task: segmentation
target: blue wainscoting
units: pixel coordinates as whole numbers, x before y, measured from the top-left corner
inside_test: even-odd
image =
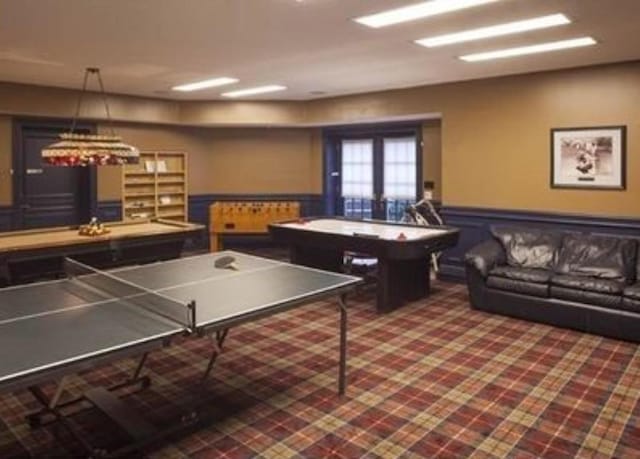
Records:
[[[13,208],[10,206],[0,206],[0,231],[9,231],[13,229]]]
[[[538,212],[443,206],[440,212],[446,224],[461,229],[460,239],[457,246],[442,254],[440,266],[440,276],[445,279],[458,280],[464,280],[464,254],[473,246],[490,237],[490,227],[494,225],[503,225],[549,228],[612,235],[638,237],[640,233],[640,219],[604,217]]]
[[[121,201],[102,201],[97,203],[97,217],[102,221],[117,221],[121,220]],[[15,219],[14,210],[11,206],[0,206],[0,231],[19,230],[18,223]],[[54,208],[54,215],[50,212],[40,214],[42,221],[39,227],[46,227],[59,226],[56,210]]]
[[[301,216],[324,215],[324,203],[321,195],[311,194],[261,194],[257,195],[243,194],[200,194],[200,195],[189,195],[189,221],[207,226],[206,238],[199,244],[203,247],[208,247],[209,206],[215,202],[224,201],[245,202],[276,201],[295,201],[300,203],[300,210]],[[250,244],[256,242],[261,243],[268,242],[268,238],[259,236],[253,237],[236,238],[229,236],[224,239],[229,242]]]
[[[198,240],[190,241],[189,248],[208,248],[208,242],[209,206],[215,202],[222,201],[248,201],[296,201],[301,204],[301,216],[324,215],[324,204],[321,195],[309,194],[262,194],[258,195],[238,194],[199,194],[189,196],[189,221],[207,226],[207,230]],[[122,210],[121,201],[117,200],[99,201],[97,208],[97,217],[104,222],[121,220]],[[241,239],[237,238],[238,242],[245,241],[251,243],[251,239],[245,238]],[[0,208],[0,226],[2,223],[2,212]],[[258,241],[263,243],[267,239],[263,238]]]
[[[490,237],[490,227],[494,225],[510,225],[559,229],[604,234],[640,237],[640,219],[538,212],[479,208],[442,206],[438,209],[446,224],[461,229],[460,239],[457,246],[444,252],[440,264],[440,278],[464,282],[464,254],[473,246]],[[202,194],[189,196],[189,221],[208,226],[210,204],[220,201],[300,201],[302,216],[320,216],[326,214],[322,195],[310,194],[287,194],[257,195],[235,194]],[[112,200],[98,202],[97,215],[102,221],[117,221],[121,219],[121,201]],[[0,231],[8,231],[14,229],[13,210],[10,206],[0,206]],[[201,238],[190,242],[190,247],[200,249],[208,247],[208,228]],[[228,241],[235,243],[263,244],[269,240],[263,236],[254,239],[237,238]]]
[[[114,221],[118,221],[122,220],[122,204],[120,200],[111,200],[107,201],[102,201],[98,202],[97,209],[97,216],[99,220],[103,222]]]
[[[294,201],[301,202],[301,216],[324,215],[324,205],[321,195],[301,194],[255,195],[223,194],[200,194],[200,195],[189,195],[189,221],[202,224],[207,225],[209,220],[209,206],[215,202],[220,201]],[[108,201],[99,201],[97,210],[98,216],[102,221],[116,221],[121,220],[122,211],[121,206],[121,201],[112,200]],[[0,218],[2,218],[2,208],[0,208]]]
[[[301,216],[324,215],[324,205],[322,195],[308,194],[261,194],[257,195],[239,194],[200,194],[200,195],[189,195],[189,221],[208,225],[209,217],[209,206],[215,202],[222,201],[253,202],[258,201],[296,201],[300,203],[301,209]]]

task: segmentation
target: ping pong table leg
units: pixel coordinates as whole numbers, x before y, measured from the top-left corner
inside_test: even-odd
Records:
[[[222,353],[222,347],[225,340],[227,336],[229,329],[227,328],[225,329],[216,331],[215,334],[211,334],[210,337],[214,345],[211,356],[206,369],[202,377],[202,381],[205,381],[209,376],[212,370],[218,355]]]
[[[46,415],[53,413],[53,409],[61,413],[63,409],[73,406],[85,401],[84,395],[68,399],[63,402],[59,400],[63,391],[67,376],[64,376],[59,383],[54,396],[50,398],[46,397],[42,391],[36,386],[30,387],[29,389],[43,406],[40,410],[27,415],[27,419],[31,428],[41,427],[57,421],[57,417],[49,418],[44,419]],[[140,383],[140,390],[150,387],[151,381],[148,376],[139,376],[147,360],[148,352],[144,352],[137,364],[132,377],[122,382],[109,386],[106,390],[114,392]],[[74,413],[84,410],[80,409]],[[38,391],[38,395],[33,391]],[[42,402],[46,399],[46,403]]]
[[[339,395],[344,395],[346,388],[346,368],[347,346],[347,312],[345,300],[345,295],[340,295],[338,301],[340,312],[340,346],[339,369],[339,379],[338,383]]]
[[[28,388],[38,402],[43,406],[42,410],[36,413],[39,416],[28,416],[29,423],[33,427],[40,425],[40,416],[47,413],[53,415],[55,421],[59,422],[67,431],[81,446],[89,455],[93,455],[96,451],[88,441],[81,435],[77,431],[66,417],[60,412],[60,407],[57,403],[64,389],[64,385],[67,378],[65,375],[61,380],[53,397],[49,398],[39,386],[31,386]]]
[[[124,383],[121,384],[120,387],[124,384],[128,385],[133,384],[139,381],[141,382],[142,388],[147,388],[150,384],[150,379],[148,376],[140,377],[140,374],[146,362],[148,356],[148,352],[145,352],[140,359],[137,365],[132,378]]]
[[[63,376],[58,384],[54,393],[51,397],[47,396],[39,386],[31,386],[28,388],[34,397],[43,407],[39,410],[27,415],[27,420],[31,428],[43,427],[50,424],[59,422],[73,437],[87,453],[91,457],[102,455],[103,451],[99,449],[95,449],[72,424],[67,418],[63,411],[66,408],[88,400],[85,393],[84,395],[60,402],[63,393],[69,376]],[[148,352],[144,352],[140,358],[130,379],[106,388],[106,391],[111,392],[140,383],[140,389],[144,389],[150,385],[150,378],[146,376],[141,377],[140,375],[147,359]],[[74,411],[73,415],[92,407],[86,406]]]

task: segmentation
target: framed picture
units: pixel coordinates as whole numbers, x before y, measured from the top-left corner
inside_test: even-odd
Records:
[[[626,126],[607,126],[603,127],[551,129],[551,188],[612,189],[623,190],[626,186]]]

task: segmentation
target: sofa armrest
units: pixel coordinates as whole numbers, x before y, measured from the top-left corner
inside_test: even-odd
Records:
[[[506,263],[506,254],[501,244],[497,241],[493,239],[489,239],[475,246],[465,253],[465,263],[468,268],[474,268],[483,278],[487,277],[489,272],[494,266]]]

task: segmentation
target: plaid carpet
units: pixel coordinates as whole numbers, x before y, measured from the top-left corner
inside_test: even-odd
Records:
[[[212,377],[202,386],[197,383],[211,349],[207,339],[191,339],[150,355],[147,370],[153,381],[151,388],[125,397],[158,424],[167,423],[196,403],[208,421],[194,431],[157,444],[146,454],[155,458],[327,458],[458,458],[463,457],[640,458],[640,353],[638,345],[470,310],[465,286],[434,282],[432,296],[381,316],[374,312],[372,290],[360,292],[349,299],[349,382],[346,397],[337,396],[338,313],[332,302],[320,302],[231,330]],[[53,437],[54,427],[30,430],[23,415],[38,406],[27,391],[0,397],[0,457],[72,457],[78,450],[71,439],[62,446]],[[125,361],[73,377],[69,392],[78,393],[92,385],[116,381],[131,372],[136,362]],[[108,445],[121,441],[99,414],[87,409],[73,418],[96,443]]]

